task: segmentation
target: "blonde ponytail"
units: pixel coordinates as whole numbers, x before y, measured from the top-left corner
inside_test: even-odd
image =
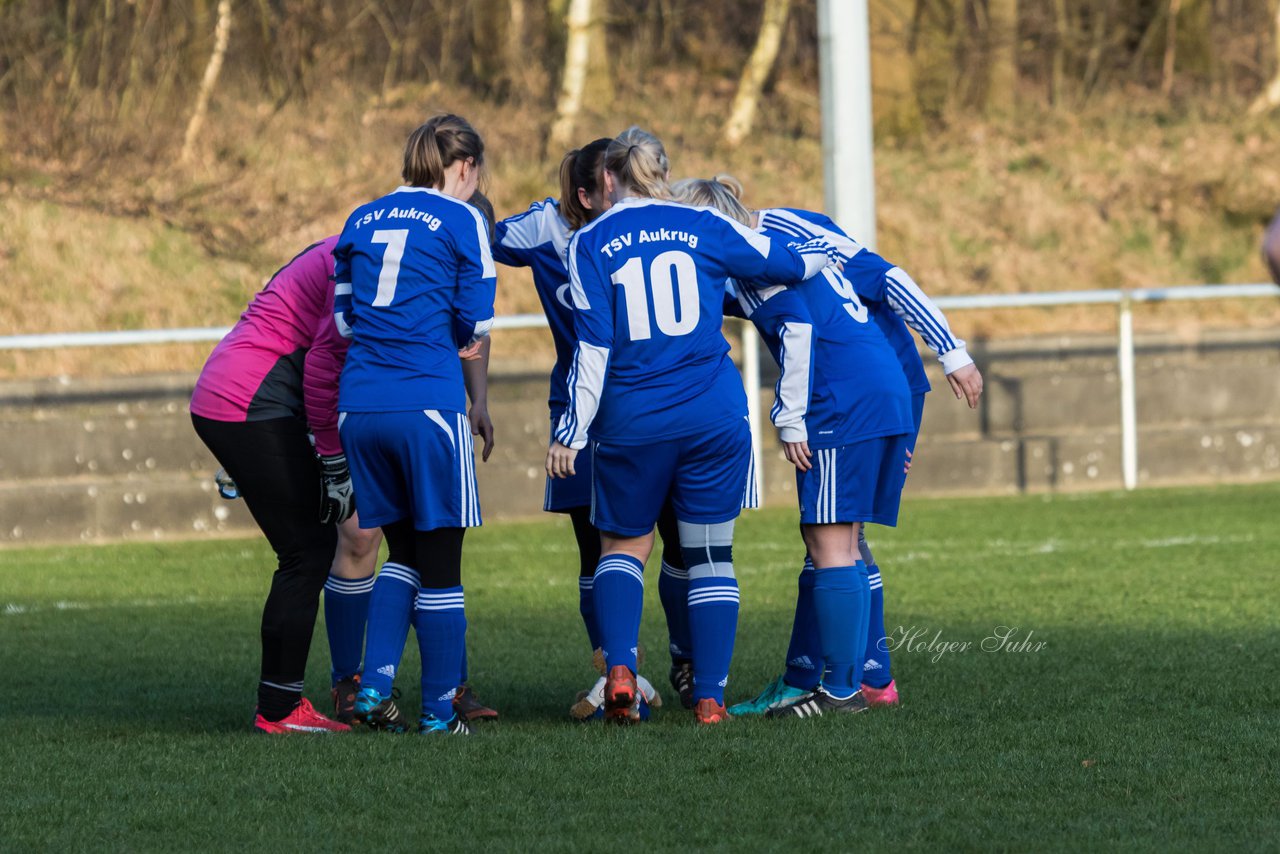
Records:
[[[644,197],[668,200],[672,199],[672,192],[668,182],[669,162],[664,148],[659,138],[633,125],[617,137],[606,150],[604,164],[606,169],[615,175],[631,194]]]
[[[719,174],[711,179],[685,179],[678,182],[672,187],[674,200],[684,204],[713,208],[749,227],[753,226],[750,212],[741,201],[743,186],[736,178],[727,174]]]

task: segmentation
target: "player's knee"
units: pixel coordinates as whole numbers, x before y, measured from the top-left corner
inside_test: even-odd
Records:
[[[732,546],[734,522],[730,521],[721,523],[705,524],[679,522],[679,536],[684,563],[690,580],[703,577],[734,577]]]

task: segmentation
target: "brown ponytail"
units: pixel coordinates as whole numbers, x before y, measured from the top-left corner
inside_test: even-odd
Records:
[[[464,118],[450,114],[441,114],[430,119],[411,133],[406,144],[404,156],[403,178],[410,186],[440,189],[444,183],[444,171],[456,161],[472,158],[477,168],[483,168],[484,146],[482,138]]]
[[[659,138],[633,125],[617,137],[609,146],[605,155],[605,168],[618,177],[627,190],[638,196],[670,200],[673,196],[668,182],[669,162],[664,148]]]

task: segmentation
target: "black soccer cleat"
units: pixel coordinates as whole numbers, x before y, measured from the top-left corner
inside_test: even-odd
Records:
[[[692,664],[689,660],[674,661],[669,673],[669,679],[672,686],[677,692],[682,707],[686,709],[693,709],[695,705],[693,693],[694,687]]]
[[[459,735],[468,736],[472,734],[472,729],[460,714],[455,714],[447,721],[443,721],[431,714],[424,715],[420,720],[418,731],[420,735]]]
[[[356,697],[360,690],[360,673],[341,679],[332,687],[331,694],[334,706],[334,719],[342,723],[350,725],[355,722],[355,705]]]
[[[394,688],[391,696],[384,697],[372,688],[365,688],[357,695],[354,705],[354,717],[372,730],[400,734],[408,731],[408,722],[395,704],[394,699],[399,694]]]
[[[771,719],[786,718],[804,718],[819,717],[825,714],[854,714],[866,711],[869,707],[861,691],[855,693],[849,698],[838,700],[819,689],[789,705],[768,709],[764,716]]]

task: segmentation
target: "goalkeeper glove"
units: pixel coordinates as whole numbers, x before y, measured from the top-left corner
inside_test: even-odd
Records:
[[[322,524],[340,524],[350,518],[356,509],[354,494],[348,464],[344,454],[319,456],[323,492],[321,501],[320,520]]]

